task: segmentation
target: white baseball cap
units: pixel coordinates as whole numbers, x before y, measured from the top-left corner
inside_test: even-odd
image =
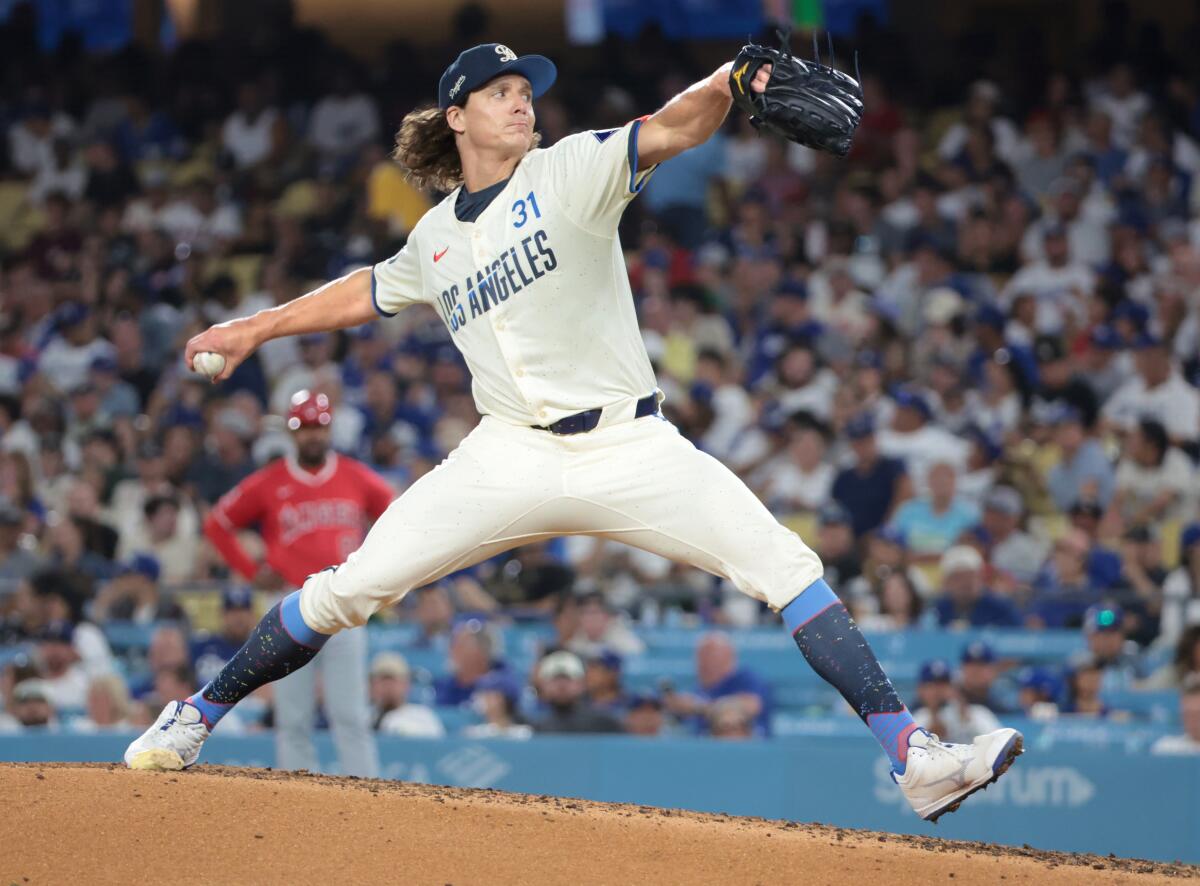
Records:
[[[943,554],[940,563],[940,570],[943,576],[962,571],[980,571],[984,565],[982,555],[973,547],[965,545],[959,545],[950,548]]]
[[[537,670],[539,680],[548,680],[558,677],[565,677],[571,679],[583,679],[586,671],[580,658],[573,653],[561,650],[547,655],[540,663]]]

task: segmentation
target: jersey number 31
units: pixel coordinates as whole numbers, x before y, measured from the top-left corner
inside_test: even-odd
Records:
[[[522,228],[528,220],[528,215],[526,207],[527,202],[531,208],[534,217],[540,219],[540,211],[534,194],[531,190],[524,199],[519,199],[513,204],[512,211],[516,215],[520,216],[514,220],[514,228]]]

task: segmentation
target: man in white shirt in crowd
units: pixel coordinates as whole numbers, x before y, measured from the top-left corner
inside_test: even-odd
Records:
[[[386,652],[377,655],[372,662],[369,673],[369,689],[371,702],[376,711],[375,726],[379,733],[410,737],[437,738],[445,735],[444,726],[434,711],[427,706],[410,702],[408,698],[411,687],[410,670],[407,662],[400,653]]]
[[[894,395],[895,409],[891,426],[879,431],[877,439],[880,450],[884,455],[899,459],[904,462],[917,494],[923,494],[928,491],[927,476],[930,467],[937,462],[951,464],[959,474],[965,467],[970,446],[966,440],[954,436],[943,429],[931,423],[932,409],[925,395],[914,389],[902,389]]]
[[[308,139],[325,160],[356,155],[361,147],[377,138],[381,129],[378,110],[373,99],[365,93],[355,90],[351,74],[343,68],[339,68],[333,79],[333,90],[317,102],[310,117]]]
[[[1058,222],[1044,229],[1042,243],[1044,257],[1025,264],[1010,280],[1000,296],[1008,308],[1021,295],[1032,296],[1036,304],[1035,333],[1060,336],[1069,327],[1084,325],[1087,320],[1085,297],[1091,293],[1095,284],[1095,276],[1091,269],[1075,258],[1070,247],[1067,228]]]
[[[1135,344],[1135,361],[1136,375],[1122,386],[1104,406],[1102,415],[1109,428],[1123,433],[1131,431],[1141,418],[1154,418],[1165,426],[1173,445],[1193,444],[1200,433],[1200,392],[1185,380],[1173,364],[1164,341],[1155,334],[1146,333]]]
[[[913,713],[913,718],[919,725],[947,741],[961,740],[965,736],[973,735],[979,729],[987,731],[998,727],[998,720],[990,710],[982,705],[966,703],[961,697],[952,680],[952,672],[949,663],[942,659],[934,659],[921,665],[917,689],[920,706]]]

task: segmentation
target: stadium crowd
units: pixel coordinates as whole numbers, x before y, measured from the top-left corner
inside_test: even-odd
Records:
[[[824,558],[828,579],[868,631],[974,627],[1082,630],[1088,654],[1059,668],[1011,669],[988,646],[967,645],[961,663],[927,662],[917,691],[927,719],[951,738],[996,714],[1114,716],[1100,693],[1106,681],[1182,692],[1189,750],[1200,749],[1200,390],[1200,98],[1192,78],[1115,62],[1078,76],[1052,72],[1033,101],[1019,101],[991,80],[972,82],[954,106],[930,108],[894,101],[883,78],[864,71],[867,113],[849,158],[842,162],[759,135],[736,114],[717,138],[660,168],[624,220],[623,241],[644,335],[672,420],[694,443],[729,465]],[[334,401],[333,440],[403,490],[448,453],[477,421],[465,368],[435,313],[418,309],[348,332],[271,342],[219,387],[181,366],[182,342],[208,325],[284,302],[324,280],[389,256],[436,196],[412,190],[388,156],[391,131],[421,95],[396,54],[369,70],[307,31],[288,32],[235,66],[214,44],[190,43],[164,55],[36,55],[16,13],[0,36],[0,550],[0,649],[6,649],[0,730],[50,724],[87,730],[146,723],[162,699],[186,696],[235,651],[256,620],[254,591],[234,581],[199,531],[210,506],[240,479],[293,445],[280,416],[298,389],[322,390]],[[738,660],[727,633],[776,618],[720,581],[640,552],[584,537],[519,549],[412,595],[380,620],[412,622],[448,659],[421,697],[440,706],[473,705],[473,734],[522,736],[537,731],[707,732],[728,738],[769,732],[770,689]],[[619,124],[686,86],[685,70],[597,91],[565,61],[562,87],[537,104],[545,145],[576,129]],[[637,625],[702,624],[694,693],[669,688],[628,696],[621,689],[622,663],[643,653]],[[371,691],[380,731],[440,735],[436,709],[412,701],[410,664],[390,651],[372,660]],[[556,640],[528,674],[501,666],[488,631],[512,618],[553,623]],[[105,629],[130,622],[155,626],[144,656],[113,657]],[[270,723],[266,703],[241,715],[240,729]]]

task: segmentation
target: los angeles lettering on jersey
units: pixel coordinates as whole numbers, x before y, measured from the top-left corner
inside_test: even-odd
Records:
[[[558,262],[545,230],[538,230],[508,249],[472,277],[467,277],[462,287],[455,285],[443,291],[436,302],[445,322],[452,332],[457,332],[470,320],[485,313],[557,267]]]

